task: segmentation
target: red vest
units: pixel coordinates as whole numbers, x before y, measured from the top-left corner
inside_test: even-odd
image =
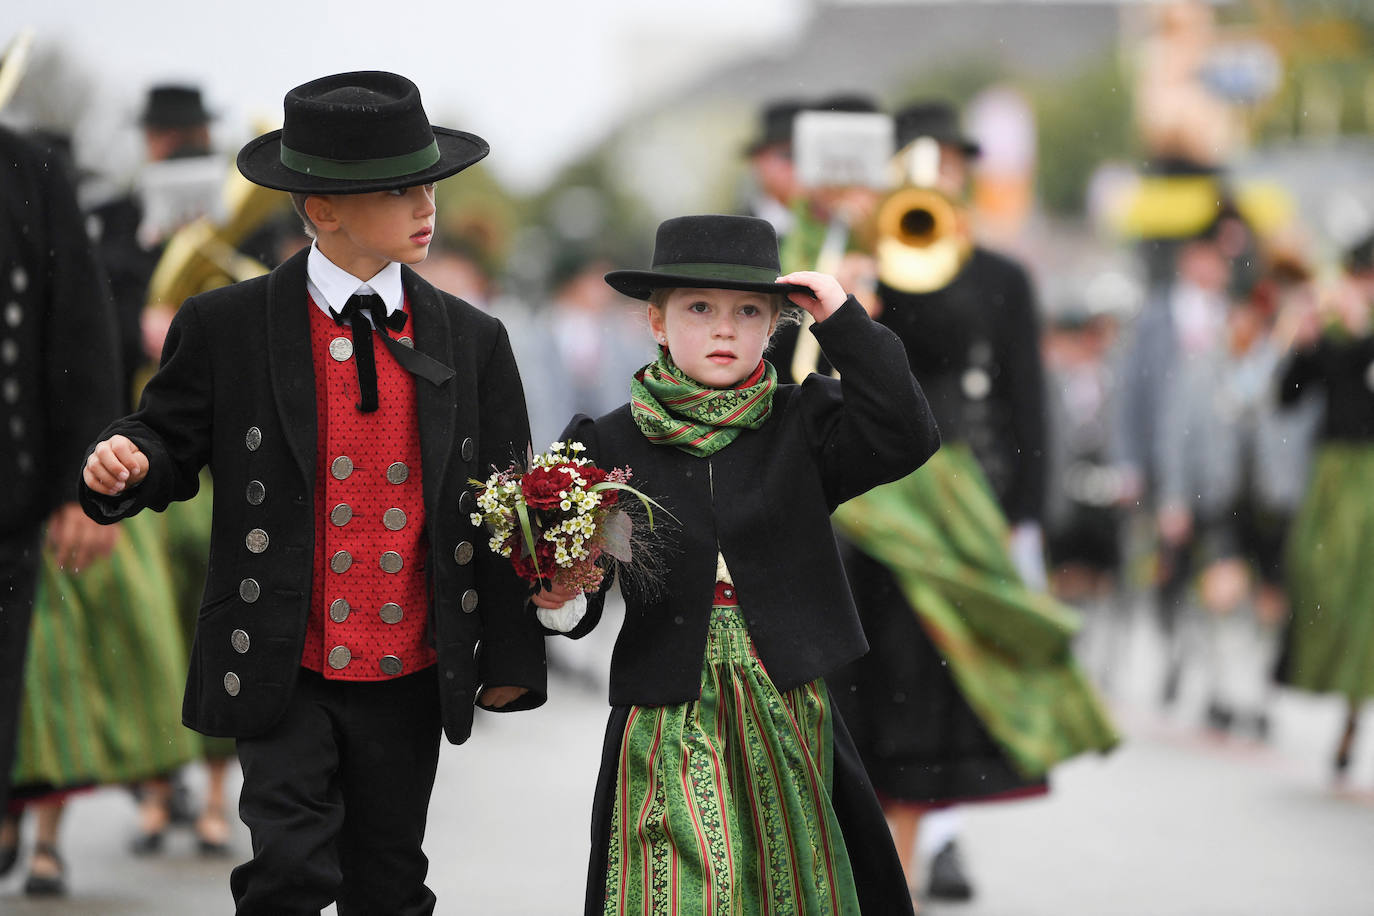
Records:
[[[381,343],[374,340],[379,409],[371,414],[357,410],[360,395],[350,330],[332,321],[312,300],[309,305],[315,378],[318,429],[315,483],[315,548],[311,609],[307,622],[302,665],[330,679],[372,681],[413,673],[435,663],[437,656],[427,637],[428,586],[424,570],[428,554],[421,474],[421,456],[414,377],[400,367]],[[405,327],[391,335],[406,341],[414,334],[409,315]]]

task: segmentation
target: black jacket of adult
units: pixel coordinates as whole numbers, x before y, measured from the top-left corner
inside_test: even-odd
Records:
[[[187,299],[171,325],[158,372],[145,388],[139,411],[107,427],[100,439],[123,433],[148,455],[150,470],[142,484],[112,498],[81,488],[83,503],[90,516],[105,523],[195,495],[199,470],[208,463],[215,481],[210,564],[190,665],[182,717],[187,725],[208,735],[249,736],[269,729],[284,710],[299,669],[312,585],[315,514],[327,508],[314,506],[317,420],[306,286],[306,251],[302,251],[268,275]],[[487,539],[469,520],[476,503],[467,482],[526,454],[528,430],[522,387],[506,334],[500,322],[423,281],[403,266],[403,284],[415,324],[415,347],[456,370],[457,376],[441,386],[416,381],[429,557],[431,630],[437,654],[444,729],[450,741],[461,744],[470,734],[475,697],[481,685],[525,686],[530,692],[503,710],[532,708],[544,702],[546,680],[541,629],[525,601],[527,590],[505,561],[484,548]],[[268,547],[261,554],[248,551],[244,537],[254,528],[268,533]],[[250,481],[261,481],[267,497],[254,506],[245,495]],[[238,628],[249,634],[249,651],[236,652],[230,636]],[[224,678],[231,670],[238,678],[238,695],[229,695]]]
[[[969,443],[1010,522],[1040,521],[1044,511],[1046,480],[1046,413],[1038,318],[1031,282],[1025,270],[1014,260],[977,246],[967,264],[949,285],[931,293],[913,294],[880,287],[883,310],[878,320],[894,330],[906,345],[912,369],[927,394],[946,440]]]
[[[57,162],[9,131],[0,128],[0,436],[5,443],[0,452],[0,538],[37,526],[58,505],[78,497],[73,481],[92,436],[120,412],[120,372],[114,314],[101,273],[93,257],[70,183]]]
[[[771,416],[758,430],[743,430],[732,443],[710,457],[695,457],[675,447],[651,444],[634,423],[628,404],[597,420],[579,414],[564,433],[564,440],[582,442],[598,467],[630,467],[631,484],[663,505],[677,520],[655,513],[666,572],[658,589],[647,589],[628,576],[622,580],[627,613],[610,664],[610,702],[614,705],[669,705],[698,698],[719,550],[728,564],[751,635],[771,680],[782,691],[804,684],[863,654],[867,649],[828,518],[839,503],[916,470],[939,446],[939,435],[926,400],[910,371],[901,342],[852,300],[812,329],[842,379],[813,376],[800,385],[782,385],[775,391]],[[606,587],[590,598],[587,615],[569,635],[578,638],[597,625]]]

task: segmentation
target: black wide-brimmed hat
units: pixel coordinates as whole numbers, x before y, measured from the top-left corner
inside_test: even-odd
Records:
[[[768,221],[755,217],[727,215],[695,215],[669,219],[660,224],[656,237],[652,266],[647,270],[618,270],[605,274],[605,281],[623,295],[646,300],[654,288],[709,288],[742,290],[769,293],[810,292],[808,287],[774,282],[780,273],[776,231]]]
[[[920,137],[930,137],[938,142],[959,148],[966,156],[977,157],[981,151],[980,145],[974,140],[964,135],[960,128],[957,113],[953,107],[943,101],[923,101],[910,104],[895,112],[894,123],[897,149],[902,149]]]
[[[153,86],[149,91],[139,121],[140,125],[146,128],[160,128],[169,129],[206,126],[213,118],[204,106],[200,90],[194,86],[166,84]]]
[[[486,141],[474,134],[431,125],[422,106],[418,87],[403,76],[381,71],[360,71],[327,76],[293,88],[284,98],[284,129],[267,133],[247,143],[238,154],[237,167],[251,182],[278,190],[315,194],[342,194],[389,190],[430,183],[454,174],[484,158],[490,150]]]

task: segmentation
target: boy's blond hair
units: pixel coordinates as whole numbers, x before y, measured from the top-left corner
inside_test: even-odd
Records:
[[[308,215],[305,206],[306,197],[313,196],[304,193],[292,192],[290,197],[293,208],[301,220],[304,234],[312,240],[318,238],[318,229]]]

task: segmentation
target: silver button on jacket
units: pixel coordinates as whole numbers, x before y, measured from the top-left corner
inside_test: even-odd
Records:
[[[478,592],[474,589],[466,589],[461,598],[461,608],[464,613],[472,613],[476,608],[478,604]]]
[[[329,615],[332,621],[339,623],[346,621],[351,612],[351,607],[348,601],[342,598],[337,598],[331,604],[329,610]]]
[[[226,673],[223,680],[224,688],[227,694],[232,697],[238,695],[240,691],[241,685],[239,677],[236,673],[231,671]]]
[[[403,567],[403,560],[400,554],[394,551],[385,551],[380,558],[380,566],[383,571],[390,574],[398,573]]]
[[[352,473],[354,469],[354,465],[351,459],[347,456],[339,456],[332,461],[331,466],[331,473],[336,479],[341,480],[347,479]]]
[[[246,578],[241,581],[239,591],[240,596],[243,601],[250,604],[256,602],[260,596],[261,590],[259,583],[254,578]]]
[[[392,655],[386,655],[381,658],[379,662],[379,666],[382,673],[391,676],[399,675],[402,671],[403,667],[403,663],[399,657]]]
[[[342,669],[348,665],[352,659],[351,651],[347,646],[339,645],[330,650],[328,657],[328,662],[331,667],[337,670]]]
[[[330,564],[331,569],[336,573],[342,574],[348,571],[352,564],[352,556],[347,550],[339,550],[331,557]]]
[[[250,639],[248,634],[243,629],[235,629],[231,635],[231,644],[235,651],[241,654],[247,653],[250,647]]]
[[[245,544],[248,550],[255,554],[261,554],[267,549],[269,542],[269,537],[263,529],[255,528],[248,532],[245,538]]]
[[[388,602],[379,609],[379,615],[383,622],[390,624],[395,624],[400,622],[403,618],[403,610],[400,605],[393,602]]]

